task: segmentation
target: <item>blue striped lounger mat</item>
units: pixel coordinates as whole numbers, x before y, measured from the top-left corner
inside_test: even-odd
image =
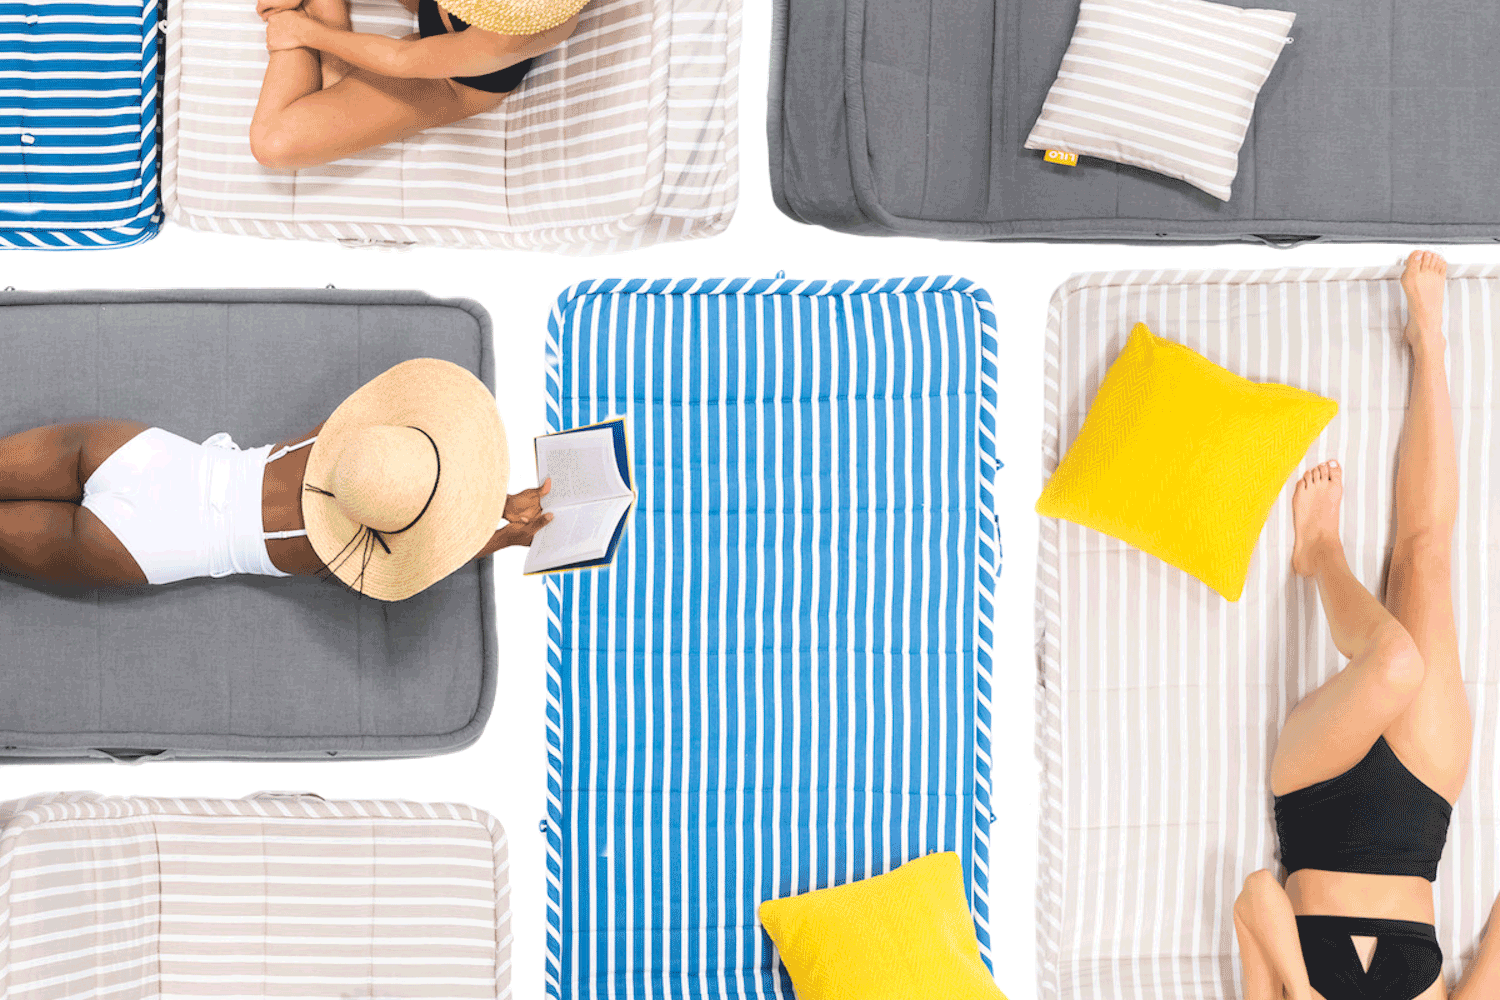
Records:
[[[996,329],[989,297],[964,279],[940,278],[832,283],[783,280],[585,282],[561,297],[550,324],[548,422],[554,431],[624,416],[638,499],[611,567],[549,576],[549,994],[570,999],[791,997],[791,987],[755,914],[760,901],[875,875],[936,850],[958,851],[964,862],[979,936],[987,948],[991,634],[1000,549],[994,506]]]
[[[160,220],[157,150],[158,100],[158,16],[156,0],[0,0],[0,247],[63,249],[119,247],[141,242],[156,234]]]

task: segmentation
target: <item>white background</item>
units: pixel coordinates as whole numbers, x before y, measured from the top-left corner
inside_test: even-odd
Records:
[[[497,339],[497,393],[514,455],[528,455],[532,437],[544,430],[542,345],[551,304],[564,287],[588,277],[710,277],[787,275],[800,278],[849,278],[960,274],[989,289],[997,306],[1002,350],[1009,361],[1001,369],[1002,532],[1004,548],[995,706],[995,803],[1000,819],[993,829],[991,893],[997,980],[1012,1000],[1034,998],[1034,902],[1037,796],[1034,726],[1033,595],[1039,460],[1042,340],[1050,294],[1072,273],[1091,270],[1321,266],[1394,263],[1406,250],[1392,246],[1312,246],[1289,252],[1249,246],[1168,248],[966,244],[850,237],[796,224],[777,212],[770,197],[764,127],[771,15],[764,0],[747,0],[744,21],[740,125],[741,182],[738,215],[723,236],[609,257],[580,258],[495,251],[374,250],[197,233],[169,223],[155,240],[128,250],[59,253],[7,252],[0,256],[0,284],[25,289],[197,287],[276,287],[405,288],[479,300],[493,316]],[[86,789],[115,794],[235,797],[261,790],[310,790],[331,797],[467,802],[496,814],[511,834],[516,1000],[543,997],[545,866],[539,823],[545,812],[543,584],[519,575],[522,553],[508,550],[496,558],[502,652],[497,703],[487,730],[477,745],[456,755],[415,761],[300,763],[170,763],[132,767],[96,764],[0,767],[0,799],[56,790]],[[1500,247],[1453,248],[1460,261],[1500,261]],[[518,463],[512,489],[524,488],[525,463]]]

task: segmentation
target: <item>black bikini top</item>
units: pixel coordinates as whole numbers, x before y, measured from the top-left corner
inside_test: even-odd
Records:
[[[1452,805],[1408,770],[1383,737],[1379,738],[1364,758],[1342,775],[1275,798],[1274,810],[1282,862],[1289,874],[1302,869],[1368,874],[1418,876],[1435,882],[1452,814]]]
[[[434,0],[418,0],[418,27],[420,36],[424,38],[433,37],[448,33],[448,28],[444,21],[442,11]],[[470,26],[457,16],[449,13],[448,18],[452,25],[454,33],[462,32]]]

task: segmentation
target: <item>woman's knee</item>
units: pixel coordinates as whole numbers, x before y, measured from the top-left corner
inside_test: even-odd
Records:
[[[1438,527],[1414,531],[1408,534],[1399,535],[1393,546],[1391,561],[1391,574],[1407,580],[1416,579],[1435,579],[1445,587],[1451,586],[1452,546],[1452,530]]]
[[[263,125],[256,122],[251,125],[249,136],[251,151],[257,162],[268,169],[294,170],[306,165],[303,161],[306,153],[305,147],[295,129],[282,125]]]
[[[1258,915],[1264,911],[1265,906],[1283,891],[1273,872],[1262,869],[1251,873],[1244,882],[1240,893],[1235,901],[1233,909],[1235,917],[1248,924],[1256,924]]]
[[[1243,884],[1241,898],[1252,897],[1262,897],[1269,893],[1277,893],[1281,892],[1281,886],[1274,873],[1267,869],[1260,869],[1249,874]]]
[[[1377,638],[1372,655],[1373,666],[1377,669],[1380,683],[1393,698],[1405,701],[1415,697],[1425,679],[1426,665],[1417,645],[1405,628],[1393,623],[1383,630]]]

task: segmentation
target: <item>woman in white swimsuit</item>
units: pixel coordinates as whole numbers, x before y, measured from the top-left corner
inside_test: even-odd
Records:
[[[400,364],[352,394],[318,429],[273,446],[242,451],[223,433],[200,445],[157,427],[125,420],[99,420],[42,427],[0,439],[0,571],[41,581],[75,586],[158,585],[196,577],[331,575],[369,596],[396,601],[424,589],[467,562],[509,546],[526,545],[552,517],[540,509],[548,484],[507,497],[508,455],[494,399],[476,377],[446,362],[424,359]]]

